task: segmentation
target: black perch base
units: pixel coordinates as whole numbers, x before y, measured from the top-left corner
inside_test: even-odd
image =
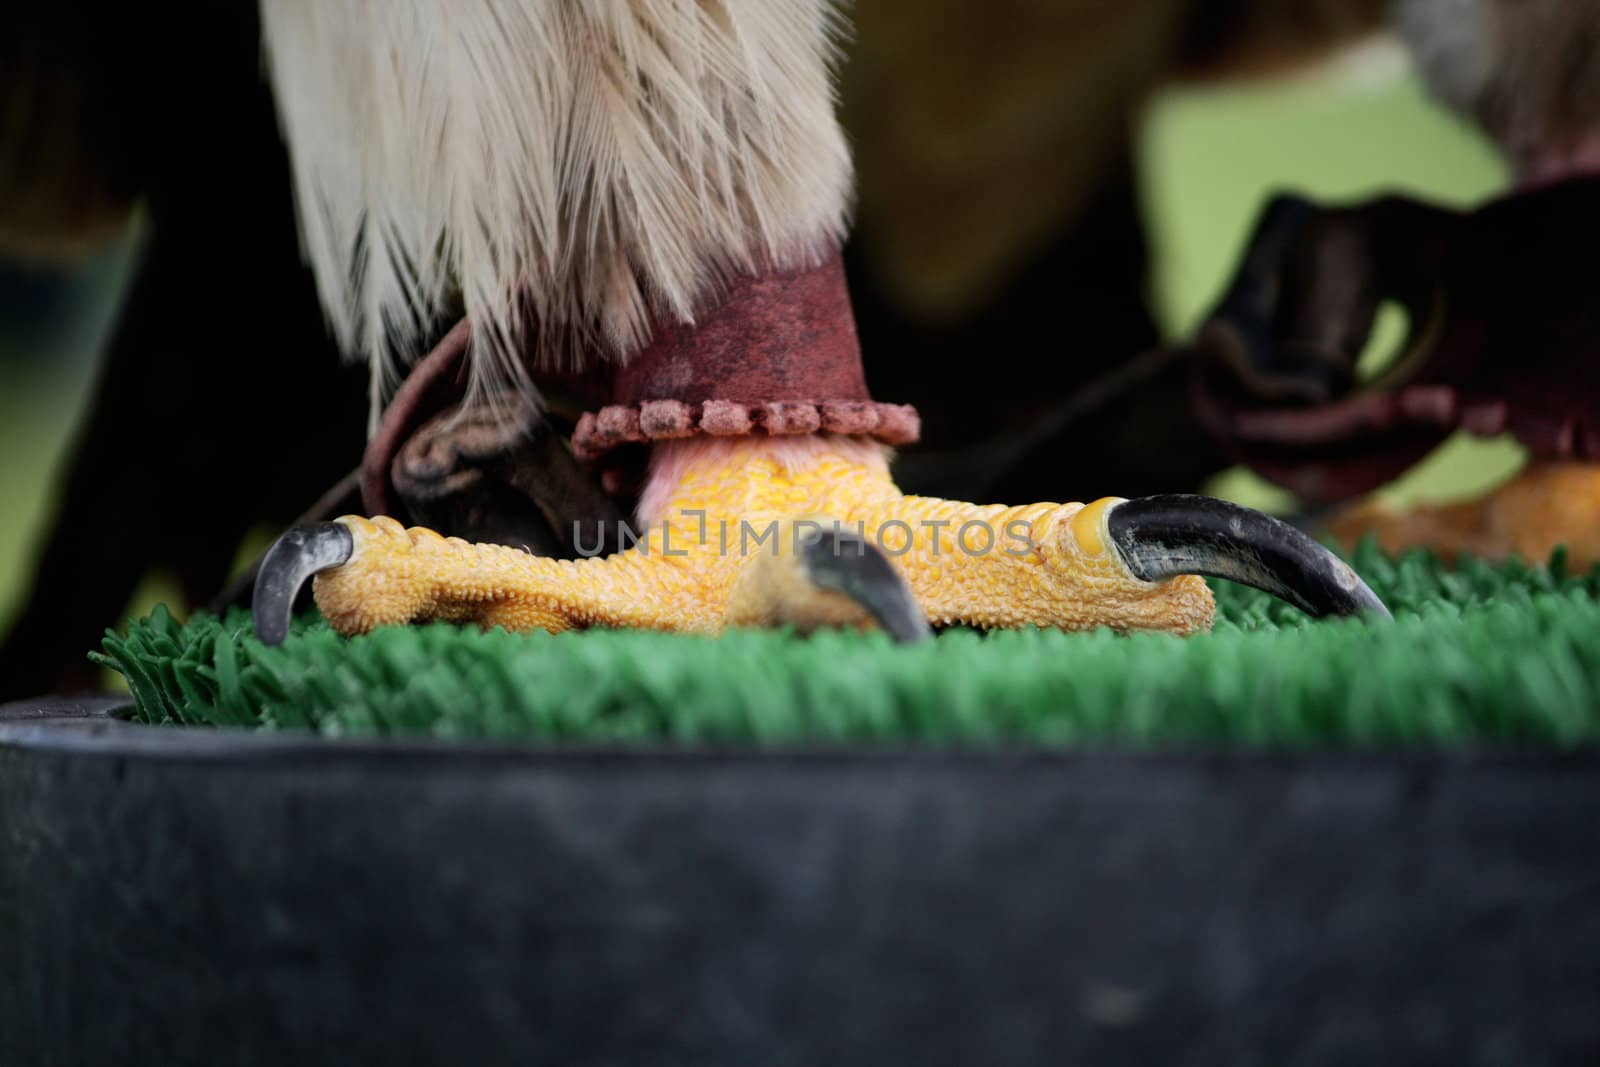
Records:
[[[47,701],[0,708],[0,1064],[371,1064],[994,1065],[1586,1064],[1600,1062],[1600,754],[1233,754],[596,751],[374,742],[139,727],[116,721],[114,700]]]

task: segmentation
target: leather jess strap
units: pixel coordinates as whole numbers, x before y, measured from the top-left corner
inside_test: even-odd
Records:
[[[1195,396],[1197,416],[1243,463],[1306,500],[1332,504],[1375,489],[1408,470],[1458,429],[1482,436],[1510,434],[1538,459],[1600,463],[1600,262],[1582,238],[1600,227],[1600,178],[1586,177],[1509,194],[1466,212],[1395,196],[1330,209],[1296,198],[1279,198],[1265,213],[1236,277],[1196,340]],[[1396,302],[1409,311],[1412,333],[1391,366],[1368,382],[1356,370],[1382,302]]]
[[[836,253],[817,266],[740,276],[724,287],[721,300],[686,323],[658,322],[651,343],[620,366],[596,365],[580,376],[561,376],[561,385],[610,402],[581,416],[572,435],[573,452],[582,460],[596,460],[620,445],[698,436],[789,435],[822,432],[867,436],[893,446],[917,441],[921,422],[912,406],[874,403],[867,389],[841,258]],[[392,464],[422,427],[461,399],[466,392],[470,328],[464,319],[415,367],[393,397],[366,451],[361,480],[365,508],[372,514],[393,514]],[[534,382],[547,386],[551,379],[535,369]]]

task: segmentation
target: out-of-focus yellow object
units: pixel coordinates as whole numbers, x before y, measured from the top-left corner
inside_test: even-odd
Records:
[[[1587,570],[1600,563],[1600,465],[1584,463],[1547,463],[1534,462],[1492,492],[1468,501],[1440,506],[1397,507],[1380,499],[1363,502],[1343,512],[1329,524],[1330,533],[1348,545],[1371,533],[1384,551],[1394,553],[1417,547],[1429,548],[1450,562],[1463,553],[1492,560],[1515,556],[1531,562],[1544,561],[1557,546],[1567,547],[1569,564],[1574,570]]]

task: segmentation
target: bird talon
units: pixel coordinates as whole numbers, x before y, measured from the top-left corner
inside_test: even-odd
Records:
[[[890,481],[881,449],[820,436],[780,448],[760,439],[685,443],[672,468],[677,492],[635,547],[608,557],[564,562],[496,545],[476,545],[390,520],[353,518],[287,533],[269,556],[258,585],[258,633],[271,644],[283,639],[294,594],[311,575],[322,614],[343,634],[427,619],[554,630],[599,624],[713,634],[726,626],[879,626],[900,642],[923,640],[935,624],[1197,632],[1210,627],[1215,603],[1201,575],[1221,576],[1262,588],[1312,613],[1388,616],[1382,604],[1347,566],[1299,530],[1248,509],[1201,497],[1106,498],[1086,505],[983,506],[902,495]]]
[[[730,591],[724,623],[735,627],[792,625],[801,633],[832,627],[882,628],[898,643],[912,643],[930,638],[933,631],[913,592],[880,547],[834,520],[802,520],[780,523],[771,553],[759,552],[743,561]]]
[[[280,645],[287,635],[292,617],[294,603],[305,581],[323,570],[342,565],[353,557],[355,546],[351,529],[342,523],[328,522],[295,527],[282,535],[265,556],[257,576],[252,602],[256,634],[267,645]]]

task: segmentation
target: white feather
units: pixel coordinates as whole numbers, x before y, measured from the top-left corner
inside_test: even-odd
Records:
[[[529,389],[523,355],[546,367],[570,367],[590,353],[624,359],[644,342],[656,314],[688,320],[729,273],[811,262],[844,234],[851,182],[848,150],[833,114],[832,75],[841,25],[829,0],[260,0],[268,61],[293,165],[303,244],[336,335],[347,351],[372,363],[376,396],[386,395],[398,369],[419,356],[430,324],[458,298],[473,323],[473,389],[509,383]]]
[[[1431,89],[1448,106],[1469,115],[1489,85],[1496,62],[1493,44],[1493,28],[1488,0],[1395,0],[1395,16],[1400,29],[1412,51],[1420,72]]]

